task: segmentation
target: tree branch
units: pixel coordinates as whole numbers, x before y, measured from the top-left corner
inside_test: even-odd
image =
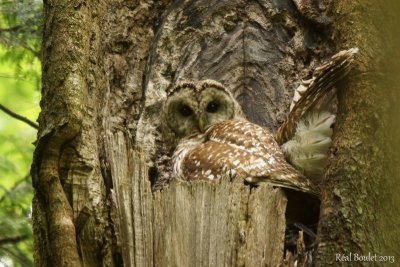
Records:
[[[2,250],[6,252],[9,256],[13,257],[16,261],[20,262],[21,266],[26,267],[34,266],[33,265],[33,264],[29,258],[19,249],[15,247],[11,249],[9,249],[5,247],[0,247],[0,250]]]
[[[0,104],[0,110],[2,110],[6,113],[12,117],[16,118],[16,119],[24,122],[32,127],[36,129],[40,128],[39,127],[37,123],[33,122],[27,118],[20,115],[12,111],[6,107],[4,105]]]
[[[41,60],[41,56],[40,51],[37,51],[30,47],[25,43],[26,44],[20,43],[19,45],[23,48],[29,51],[30,52],[40,60]]]
[[[0,28],[0,32],[13,32],[17,31],[22,28],[20,25],[16,25],[18,26],[14,26],[9,28]]]
[[[0,237],[0,246],[11,243],[14,244],[24,240],[28,238],[28,236],[26,235],[19,235],[15,236],[8,236]]]
[[[18,188],[18,186],[24,182],[25,182],[30,178],[30,174],[28,173],[26,176],[16,182],[13,186],[13,187],[8,190],[4,190],[6,191],[0,198],[0,203],[2,203],[6,198],[11,193]],[[1,241],[1,237],[0,239]]]
[[[16,25],[16,26],[8,28],[0,28],[0,37],[2,37],[2,42],[3,42],[9,45],[15,46],[19,46],[29,51],[30,52],[35,56],[40,59],[41,59],[41,55],[40,51],[37,51],[29,46],[26,41],[22,41],[20,37],[16,42],[14,39],[7,35],[2,33],[7,33],[12,35],[12,33],[25,32],[25,34],[32,34],[37,36],[39,31],[34,29],[28,28],[27,27],[24,31],[24,26],[18,25]]]

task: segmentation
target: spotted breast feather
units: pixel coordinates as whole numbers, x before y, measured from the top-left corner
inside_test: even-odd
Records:
[[[223,176],[245,179],[249,183],[256,184],[260,182],[266,182],[275,186],[289,188],[306,192],[316,192],[315,188],[308,179],[286,162],[283,154],[273,136],[267,129],[247,121],[235,119],[236,120],[228,120],[213,124],[202,134],[181,141],[174,153],[174,171],[176,175],[183,179],[190,180],[209,180],[213,181],[217,180]]]

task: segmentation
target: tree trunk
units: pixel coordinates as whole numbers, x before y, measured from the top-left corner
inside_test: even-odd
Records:
[[[349,15],[360,16],[352,7],[358,5],[334,3],[329,9],[336,21],[331,26],[321,6],[294,4],[290,1],[167,1],[45,1],[45,20],[43,50],[43,78],[40,125],[32,172],[35,195],[33,203],[33,222],[35,238],[35,262],[38,266],[276,266],[281,263],[284,256],[285,215],[287,199],[284,191],[265,185],[253,189],[238,181],[223,180],[215,184],[203,182],[189,183],[170,179],[169,156],[159,132],[160,109],[166,90],[180,79],[214,79],[226,85],[240,102],[249,120],[274,130],[283,122],[295,87],[303,77],[336,49],[330,35],[344,28],[343,36],[335,37],[336,47],[352,47],[364,38],[363,32],[350,39],[352,32],[334,11],[346,9]],[[355,79],[341,96],[335,145],[337,152],[333,159],[325,189],[318,258],[320,266],[333,261],[335,251],[368,251],[391,255],[398,252],[390,249],[399,236],[393,237],[386,246],[378,231],[371,231],[369,237],[364,234],[375,225],[366,221],[378,208],[373,201],[380,200],[392,207],[389,196],[372,190],[390,190],[389,186],[396,183],[394,171],[388,183],[384,180],[382,163],[378,169],[364,155],[370,150],[383,163],[383,142],[373,146],[363,146],[371,137],[364,127],[375,122],[371,127],[382,127],[382,122],[372,118],[386,107],[387,99],[371,87],[374,83],[371,79],[362,83]],[[383,209],[375,215],[381,231],[387,234],[395,218]],[[372,49],[362,47],[360,73],[367,71]],[[362,113],[370,116],[357,124],[357,114],[347,111],[354,105],[359,105]],[[165,181],[163,190],[151,192],[153,180]],[[354,188],[359,188],[357,196],[348,193]],[[375,38],[365,25],[367,37]],[[364,10],[372,17],[370,9]],[[381,131],[384,136],[392,133]],[[381,215],[390,218],[386,222]],[[349,201],[357,204],[350,207]],[[377,2],[374,7],[384,4]],[[374,197],[366,201],[368,195]]]
[[[321,266],[337,266],[341,264],[348,266],[348,260],[365,266],[386,264],[400,258],[400,230],[395,226],[400,219],[400,214],[397,207],[400,202],[398,191],[400,187],[399,140],[398,136],[400,127],[398,111],[400,100],[398,86],[399,56],[398,47],[399,43],[398,18],[400,7],[398,3],[383,1],[335,1],[332,6],[333,22],[335,26],[334,42],[339,46],[358,46],[361,52],[358,58],[357,70],[339,92],[339,112],[335,128],[333,147],[334,151],[330,167],[327,172],[318,233],[319,237],[318,260]]]

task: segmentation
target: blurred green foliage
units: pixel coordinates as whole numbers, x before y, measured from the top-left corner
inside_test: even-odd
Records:
[[[36,130],[27,124],[12,117],[0,110],[0,266],[33,266],[33,259],[32,254],[33,248],[31,218],[31,202],[33,194],[29,172],[34,147],[32,144],[36,137]],[[0,103],[20,115],[24,116],[32,121],[36,121],[39,112],[40,88],[40,54],[42,19],[42,2],[33,0],[8,1],[0,0]]]

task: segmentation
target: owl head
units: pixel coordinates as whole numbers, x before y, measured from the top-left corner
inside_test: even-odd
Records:
[[[181,138],[202,133],[211,125],[218,122],[233,119],[237,119],[243,116],[240,105],[233,96],[224,86],[217,82],[212,80],[204,80],[193,82],[181,82],[168,92],[167,98],[163,107],[163,122],[176,136]]]

